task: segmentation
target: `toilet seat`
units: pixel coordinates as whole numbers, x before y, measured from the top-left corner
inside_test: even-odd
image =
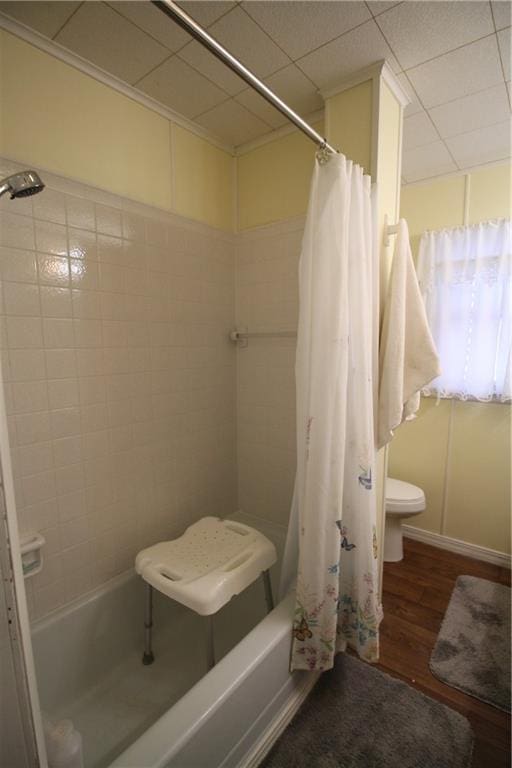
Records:
[[[423,511],[426,505],[424,493],[421,488],[406,482],[392,478],[387,478],[386,483],[386,500],[385,505],[387,514],[403,515],[405,516]]]

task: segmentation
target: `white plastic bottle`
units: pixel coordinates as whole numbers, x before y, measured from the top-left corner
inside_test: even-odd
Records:
[[[82,739],[80,733],[75,729],[71,720],[63,720],[54,725],[48,721],[44,722],[45,728],[45,732],[47,753],[49,768],[84,768],[82,748]]]

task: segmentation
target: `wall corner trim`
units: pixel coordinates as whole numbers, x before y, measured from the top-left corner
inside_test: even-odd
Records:
[[[495,550],[429,531],[412,526],[404,524],[403,529],[404,536],[428,544],[432,546],[503,567],[511,568],[512,564],[512,556]]]
[[[329,89],[323,89],[319,91],[324,100],[328,99],[340,93],[358,85],[368,80],[374,80],[379,77],[386,83],[402,107],[406,107],[410,103],[410,99],[389,64],[386,60],[381,60],[369,66],[359,70],[346,78],[344,78],[335,86]]]

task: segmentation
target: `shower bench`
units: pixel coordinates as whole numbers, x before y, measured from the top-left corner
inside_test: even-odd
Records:
[[[274,608],[269,569],[277,560],[275,547],[265,536],[252,527],[233,521],[207,516],[188,527],[183,535],[177,539],[159,543],[143,550],[136,555],[135,570],[147,584],[145,611],[145,641],[143,664],[148,665],[154,661],[152,646],[152,606],[153,588],[186,607],[207,618],[207,665],[209,670],[215,665],[213,626],[213,615],[234,597],[247,588],[261,575],[263,582],[268,613]]]

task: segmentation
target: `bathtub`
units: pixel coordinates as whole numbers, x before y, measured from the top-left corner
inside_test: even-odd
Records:
[[[257,765],[291,719],[317,680],[317,673],[299,672],[289,673],[291,626],[294,604],[294,595],[289,595],[175,705],[112,763],[111,768],[244,768]]]
[[[83,736],[85,768],[231,768],[256,765],[289,721],[317,679],[313,673],[288,673],[294,596],[288,596],[267,616],[262,584],[258,581],[233,600],[214,617],[217,666],[207,673],[203,618],[155,592],[154,599],[154,641],[155,663],[147,668],[142,665],[144,597],[144,583],[130,571],[79,601],[34,624],[32,638],[40,698],[44,715],[52,721],[70,717]],[[280,548],[279,531],[266,530]]]

